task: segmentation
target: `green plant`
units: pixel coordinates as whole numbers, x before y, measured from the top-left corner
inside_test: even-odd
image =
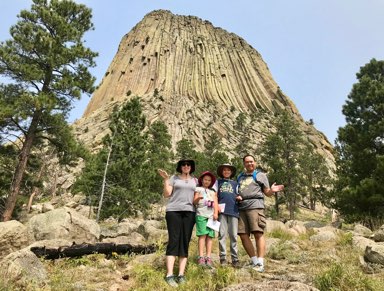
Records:
[[[352,265],[348,265],[341,262],[334,262],[328,267],[315,277],[314,281],[315,285],[318,289],[322,291],[335,290],[345,291],[354,290],[381,290],[379,286],[384,287],[381,283],[375,280],[370,278],[366,275],[362,273],[359,269]]]
[[[277,229],[274,229],[270,232],[268,232],[268,237],[278,238],[284,241],[292,240],[293,236],[293,235],[285,230],[280,228],[275,228]]]
[[[345,232],[338,234],[337,243],[337,245],[342,246],[352,246],[353,238],[353,234],[350,232],[343,233]]]
[[[276,244],[272,245],[269,250],[268,255],[271,259],[280,260],[291,258],[293,255],[294,254],[292,246],[287,243],[283,241],[281,241]]]

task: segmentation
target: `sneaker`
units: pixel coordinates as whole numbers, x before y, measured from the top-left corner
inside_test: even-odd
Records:
[[[253,268],[252,269],[260,273],[263,273],[265,269],[264,270],[264,265],[261,265],[259,264],[257,265]]]
[[[184,275],[180,275],[177,277],[177,281],[179,285],[181,285],[185,283],[186,283],[186,279]]]
[[[205,266],[206,262],[206,261],[204,257],[199,257],[197,263],[199,266]]]
[[[241,268],[240,262],[237,260],[236,261],[232,261],[231,265],[233,266],[231,267],[237,268]]]
[[[165,282],[166,280],[167,284],[173,287],[177,287],[178,285],[175,279],[175,276],[173,275],[169,276],[166,276],[165,278]]]
[[[245,263],[247,264],[243,265],[243,268],[248,269],[253,269],[257,267],[258,266],[260,265],[256,264],[252,263],[254,262],[248,262],[250,263]]]
[[[220,260],[220,264],[223,265],[227,265],[227,260],[225,258],[221,258]]]
[[[213,263],[211,258],[210,257],[206,257],[205,262],[206,266],[209,268],[213,268]]]

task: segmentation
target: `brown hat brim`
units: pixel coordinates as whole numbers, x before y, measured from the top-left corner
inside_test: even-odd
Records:
[[[225,167],[230,168],[232,173],[231,174],[230,178],[233,178],[236,174],[236,169],[233,165],[229,164],[221,164],[223,165],[219,165],[217,169],[217,175],[221,178],[223,178],[222,172]]]

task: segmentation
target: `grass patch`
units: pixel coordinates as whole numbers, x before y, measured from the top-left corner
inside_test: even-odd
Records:
[[[341,262],[333,262],[332,264],[315,277],[314,281],[315,285],[320,291],[337,290],[341,291],[360,290],[372,291],[379,290],[384,290],[384,285],[380,282],[374,279],[369,277],[363,273],[357,268],[353,266],[345,264]]]
[[[345,232],[347,233],[342,233],[338,234],[338,236],[336,242],[337,245],[342,247],[345,246],[352,246],[353,242],[353,234],[350,232]]]
[[[293,235],[285,230],[280,228],[276,228],[278,229],[274,229],[270,232],[267,233],[268,237],[275,238],[277,238],[283,241],[293,240]]]

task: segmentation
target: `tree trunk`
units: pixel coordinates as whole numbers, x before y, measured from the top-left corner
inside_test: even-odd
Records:
[[[154,244],[146,246],[133,246],[129,244],[100,243],[92,244],[88,244],[84,244],[74,245],[67,247],[48,248],[44,247],[31,247],[31,251],[38,257],[43,257],[46,259],[58,259],[64,257],[79,257],[96,253],[110,255],[113,253],[124,254],[147,254],[154,253],[158,247]]]
[[[10,193],[7,198],[3,215],[3,221],[9,221],[12,217],[13,211],[16,204],[18,194],[19,194],[21,184],[25,171],[34,140],[42,112],[40,110],[35,112],[33,118],[25,138],[21,152],[19,156],[19,161],[16,167],[14,178],[11,185]]]
[[[278,192],[276,192],[274,193],[275,201],[275,209],[277,217],[279,217],[279,201]]]
[[[106,178],[108,170],[110,158],[112,151],[114,137],[116,133],[116,131],[115,131],[111,139],[111,143],[110,145],[106,163],[103,177],[102,188],[101,194],[99,202],[97,215],[96,218],[96,222],[100,221],[99,220],[104,196],[106,183]]]

